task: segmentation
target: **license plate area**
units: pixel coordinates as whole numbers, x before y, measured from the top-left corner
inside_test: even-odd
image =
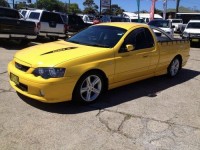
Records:
[[[192,39],[192,42],[199,42],[199,39]]]
[[[10,73],[10,80],[12,81],[17,85],[19,85],[19,77],[12,73]]]

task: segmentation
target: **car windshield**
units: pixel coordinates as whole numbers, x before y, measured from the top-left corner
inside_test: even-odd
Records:
[[[187,26],[187,28],[189,28],[200,29],[200,22],[191,22],[193,23],[189,23]]]
[[[182,23],[182,20],[172,20],[172,23]]]
[[[78,33],[67,40],[69,42],[76,43],[84,45],[100,47],[110,48],[114,47],[124,34],[127,30],[126,30],[122,28],[110,26],[106,26],[100,25],[102,26],[92,26]]]
[[[169,28],[170,26],[170,22],[166,20],[157,20],[149,22],[149,25],[157,27],[165,28]]]
[[[138,19],[140,20],[136,19],[131,19],[131,22],[134,22],[145,23],[144,19]]]

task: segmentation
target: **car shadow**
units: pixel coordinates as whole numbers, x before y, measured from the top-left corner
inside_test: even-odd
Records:
[[[42,110],[45,111],[54,113],[65,114],[74,114],[86,112],[96,110],[98,110],[114,106],[130,101],[132,101],[138,98],[143,97],[153,97],[151,98],[156,97],[158,93],[169,88],[185,82],[196,77],[196,76],[200,75],[200,72],[192,70],[186,69],[182,69],[182,70],[176,77],[172,78],[170,78],[165,75],[148,79],[134,83],[124,86],[111,90],[104,94],[104,96],[97,102],[93,104],[87,105],[78,105],[70,101],[69,102],[55,103],[56,104],[43,103],[32,99],[22,95],[18,93],[18,95],[23,101],[32,106]]]
[[[1,40],[0,43],[0,47],[4,48],[8,50],[20,50],[31,46],[38,45],[35,43],[31,42],[25,45],[21,45],[19,41],[11,40]]]
[[[41,44],[52,42],[53,42],[53,41],[47,38],[40,38],[42,39],[37,39],[33,40],[29,43],[24,45],[20,44],[20,42],[15,40],[1,40],[0,43],[0,47],[4,48],[8,50],[19,50],[29,47],[36,45]],[[61,39],[59,40],[63,40],[65,39]]]

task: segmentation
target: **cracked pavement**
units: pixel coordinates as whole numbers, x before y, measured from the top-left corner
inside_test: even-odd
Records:
[[[38,149],[57,149],[84,150],[82,149],[93,150],[97,149],[106,150],[114,149],[117,150],[159,150],[200,150],[200,67],[199,63],[200,59],[200,48],[191,48],[190,58],[187,64],[176,78],[170,79],[165,76],[156,77],[108,91],[103,98],[98,103],[85,106],[80,106],[69,102],[54,104],[45,104],[28,98],[16,93],[9,85],[9,78],[7,74],[7,64],[13,58],[14,54],[18,49],[13,46],[10,48],[2,46],[0,49],[0,140],[0,150],[25,149],[29,149],[33,150]]]

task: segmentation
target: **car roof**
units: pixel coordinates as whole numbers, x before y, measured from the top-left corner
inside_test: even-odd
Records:
[[[191,20],[188,22],[198,22],[199,24],[200,20]]]
[[[141,27],[150,27],[146,24],[139,23],[127,22],[109,22],[105,23],[101,23],[96,25],[99,26],[104,25],[117,27],[127,29],[125,30],[129,30],[131,28],[140,26]]]

